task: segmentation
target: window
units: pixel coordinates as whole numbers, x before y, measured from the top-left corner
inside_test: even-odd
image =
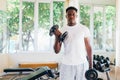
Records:
[[[0,52],[15,53],[18,51],[31,51],[35,52],[36,51],[40,52],[45,51],[43,52],[50,51],[48,52],[52,51],[54,41],[53,37],[55,36],[51,37],[49,35],[49,30],[52,26],[53,24],[57,24],[61,27],[63,26],[63,22],[64,8],[64,2],[62,1],[53,1],[53,2],[41,0],[41,1],[36,2],[33,0],[34,1],[25,0],[22,1],[22,5],[21,9],[22,14],[20,14],[20,8],[19,10],[20,4],[19,0],[7,0],[8,3],[7,8],[7,13],[5,14],[0,12],[1,18],[0,16],[0,20],[2,20],[0,24]],[[6,25],[7,26],[3,25],[4,22],[2,21],[5,21]],[[6,20],[6,16],[7,14],[7,18]],[[21,20],[22,22],[21,24],[20,22]],[[53,7],[53,9],[50,8]],[[21,17],[19,16],[22,15]],[[4,19],[2,18],[5,17]],[[2,27],[5,26],[4,28]],[[18,24],[20,23],[20,25]],[[6,29],[6,33],[5,31]]]
[[[19,28],[19,1],[17,0],[11,0],[13,1],[9,0],[8,0],[7,11],[7,17],[8,15],[7,19],[7,23],[6,21],[7,25],[7,29],[6,27],[7,33],[6,35],[7,39],[7,45],[5,46],[7,54],[8,53],[12,53],[16,52],[19,48],[18,45],[19,47],[19,32],[18,34]]]
[[[58,1],[56,0],[52,2],[53,1],[45,0],[22,0],[22,5],[21,9],[19,9],[20,4],[19,0],[7,0],[8,2],[7,12],[1,11],[0,12],[0,52],[3,53],[15,53],[20,50],[21,51],[30,51],[47,52],[45,51],[50,52],[53,50],[54,40],[54,36],[50,37],[49,34],[49,29],[53,26],[51,25],[58,24],[60,28],[61,27],[62,27],[64,23],[64,1]],[[93,32],[92,39],[94,51],[107,51],[105,52],[115,51],[115,6],[104,6],[88,5],[80,4],[80,13],[79,11],[80,17],[80,23],[90,28],[91,32],[92,34]],[[21,14],[22,15],[20,18],[20,10],[23,10]],[[21,27],[19,24],[21,20]],[[93,18],[93,22],[92,20]]]
[[[33,2],[23,2],[23,8],[24,6],[23,12],[22,23],[23,21],[22,32],[23,30],[22,39],[23,39],[22,42],[23,51],[31,51],[44,52],[48,52],[52,51],[53,47],[54,40],[52,36],[51,38],[49,35],[49,30],[52,26],[50,25],[54,24],[58,24],[60,27],[63,26],[63,12],[64,2],[60,1],[53,1],[53,6],[51,2],[50,4],[50,1],[39,1],[41,2],[36,2],[38,3],[36,4]],[[51,10],[51,5],[54,8],[52,9]],[[36,6],[38,4],[37,8]]]
[[[34,34],[33,36],[34,32],[33,34],[34,30],[34,3],[32,2],[23,2],[23,4],[22,9],[23,7],[22,14],[22,50],[25,51],[33,51],[34,49]]]
[[[2,11],[0,9],[0,53],[7,51],[6,50],[7,43],[7,39],[6,34],[7,36],[7,31],[6,28],[7,30],[6,26],[7,28],[6,22],[7,24],[7,17],[6,19],[7,13],[8,12]]]
[[[37,44],[38,42],[38,47],[39,49],[37,50],[42,51],[50,51],[50,39],[49,35],[50,21],[50,3],[39,3],[39,11],[38,9],[39,13],[38,18],[39,16],[38,25],[39,23],[38,30],[38,39],[37,42],[38,40]]]
[[[84,5],[80,5],[80,19],[81,19],[80,23],[84,25],[85,25],[91,29],[89,30],[94,30],[90,32],[93,33],[93,47],[94,51],[100,51],[109,52],[113,51],[111,52],[115,51],[115,7],[113,6],[94,6]],[[93,15],[92,13],[93,17],[90,17],[90,11],[94,12],[93,13]],[[93,18],[93,22],[91,21],[90,23],[90,18]],[[91,23],[94,25],[89,24]],[[92,9],[93,7],[93,11]],[[93,27],[90,27],[91,26]]]
[[[114,41],[115,37],[115,7],[113,6],[107,6],[103,7],[94,7],[94,48],[95,50],[99,50],[108,51],[106,52],[114,51],[115,49],[115,39]]]
[[[115,21],[115,16],[116,18],[115,11],[116,13],[115,9],[116,10],[114,6],[106,6],[105,8],[105,12],[106,26],[106,30],[105,28],[106,32],[106,36],[105,34],[106,38],[105,43],[106,49],[104,50],[109,51],[115,51],[115,32],[116,34],[115,29],[116,29],[115,24],[116,26]]]
[[[105,27],[103,21],[104,23],[104,16],[103,11],[103,7],[94,7],[94,33],[93,31],[94,35],[94,49],[97,50],[101,50],[105,49],[104,43],[105,45],[104,39],[105,39],[103,34],[105,34],[104,27]]]
[[[64,18],[64,2],[61,1],[61,2],[54,1],[53,4],[53,24],[56,24],[60,26],[61,28],[63,26]]]
[[[91,7],[86,5],[80,5],[80,23],[88,27],[90,27],[90,11]]]

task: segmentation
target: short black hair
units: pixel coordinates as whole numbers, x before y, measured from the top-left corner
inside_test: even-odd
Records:
[[[77,13],[77,8],[76,8],[72,6],[71,6],[67,8],[66,11],[67,12],[68,10],[72,10],[71,9],[76,11]]]

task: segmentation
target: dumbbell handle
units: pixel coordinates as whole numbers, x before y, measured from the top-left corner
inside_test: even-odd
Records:
[[[62,34],[57,28],[54,32],[54,34],[56,37],[60,37]]]

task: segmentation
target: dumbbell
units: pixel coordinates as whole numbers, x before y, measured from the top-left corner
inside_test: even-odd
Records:
[[[98,76],[98,74],[96,70],[94,69],[90,69],[85,72],[85,76],[87,80],[97,80]]]
[[[95,60],[97,60],[99,62],[103,63],[104,61],[104,56],[100,56],[98,54]]]
[[[105,64],[103,63],[97,62],[95,66],[95,69],[99,71],[103,71],[105,68]]]
[[[99,61],[102,63],[104,63],[104,56],[100,56]]]
[[[93,59],[95,60],[99,60],[100,58],[104,58],[104,56],[97,55],[93,55]]]
[[[53,25],[50,30],[49,35],[52,36],[54,34],[55,30],[59,28],[59,26],[57,25]]]
[[[50,30],[49,34],[51,37],[54,33],[56,29],[57,30],[60,32],[58,33],[62,33],[57,29],[60,27],[57,25],[53,25]],[[67,30],[66,32],[65,32],[59,36],[59,41],[62,41],[62,43],[68,34]]]
[[[102,71],[104,71],[104,69],[109,68],[110,64],[110,61],[106,59],[105,58],[103,63],[99,62],[97,62],[95,66],[97,70]]]
[[[93,60],[96,60],[97,56],[96,58],[96,55],[93,55]]]
[[[99,61],[100,60],[100,56],[98,55],[96,55],[95,60]]]
[[[105,66],[108,67],[110,66],[110,61],[108,57],[105,58],[107,59],[104,59]]]
[[[93,61],[93,68],[97,70],[97,66],[96,65],[98,61],[94,60]]]

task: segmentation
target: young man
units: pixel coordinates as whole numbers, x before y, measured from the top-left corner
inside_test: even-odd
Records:
[[[82,25],[76,23],[77,13],[77,9],[74,7],[71,6],[66,9],[66,16],[67,22],[66,26],[62,27],[61,32],[61,33],[56,30],[55,33],[55,40],[54,49],[56,53],[60,53],[59,52],[61,48],[62,43],[60,43],[58,39],[59,35],[65,32],[66,30],[68,33],[68,34],[64,41],[63,40],[64,46],[64,52],[60,66],[60,80],[86,80],[85,76],[85,72],[90,68],[92,68],[92,51],[90,43],[90,33],[88,28]]]

